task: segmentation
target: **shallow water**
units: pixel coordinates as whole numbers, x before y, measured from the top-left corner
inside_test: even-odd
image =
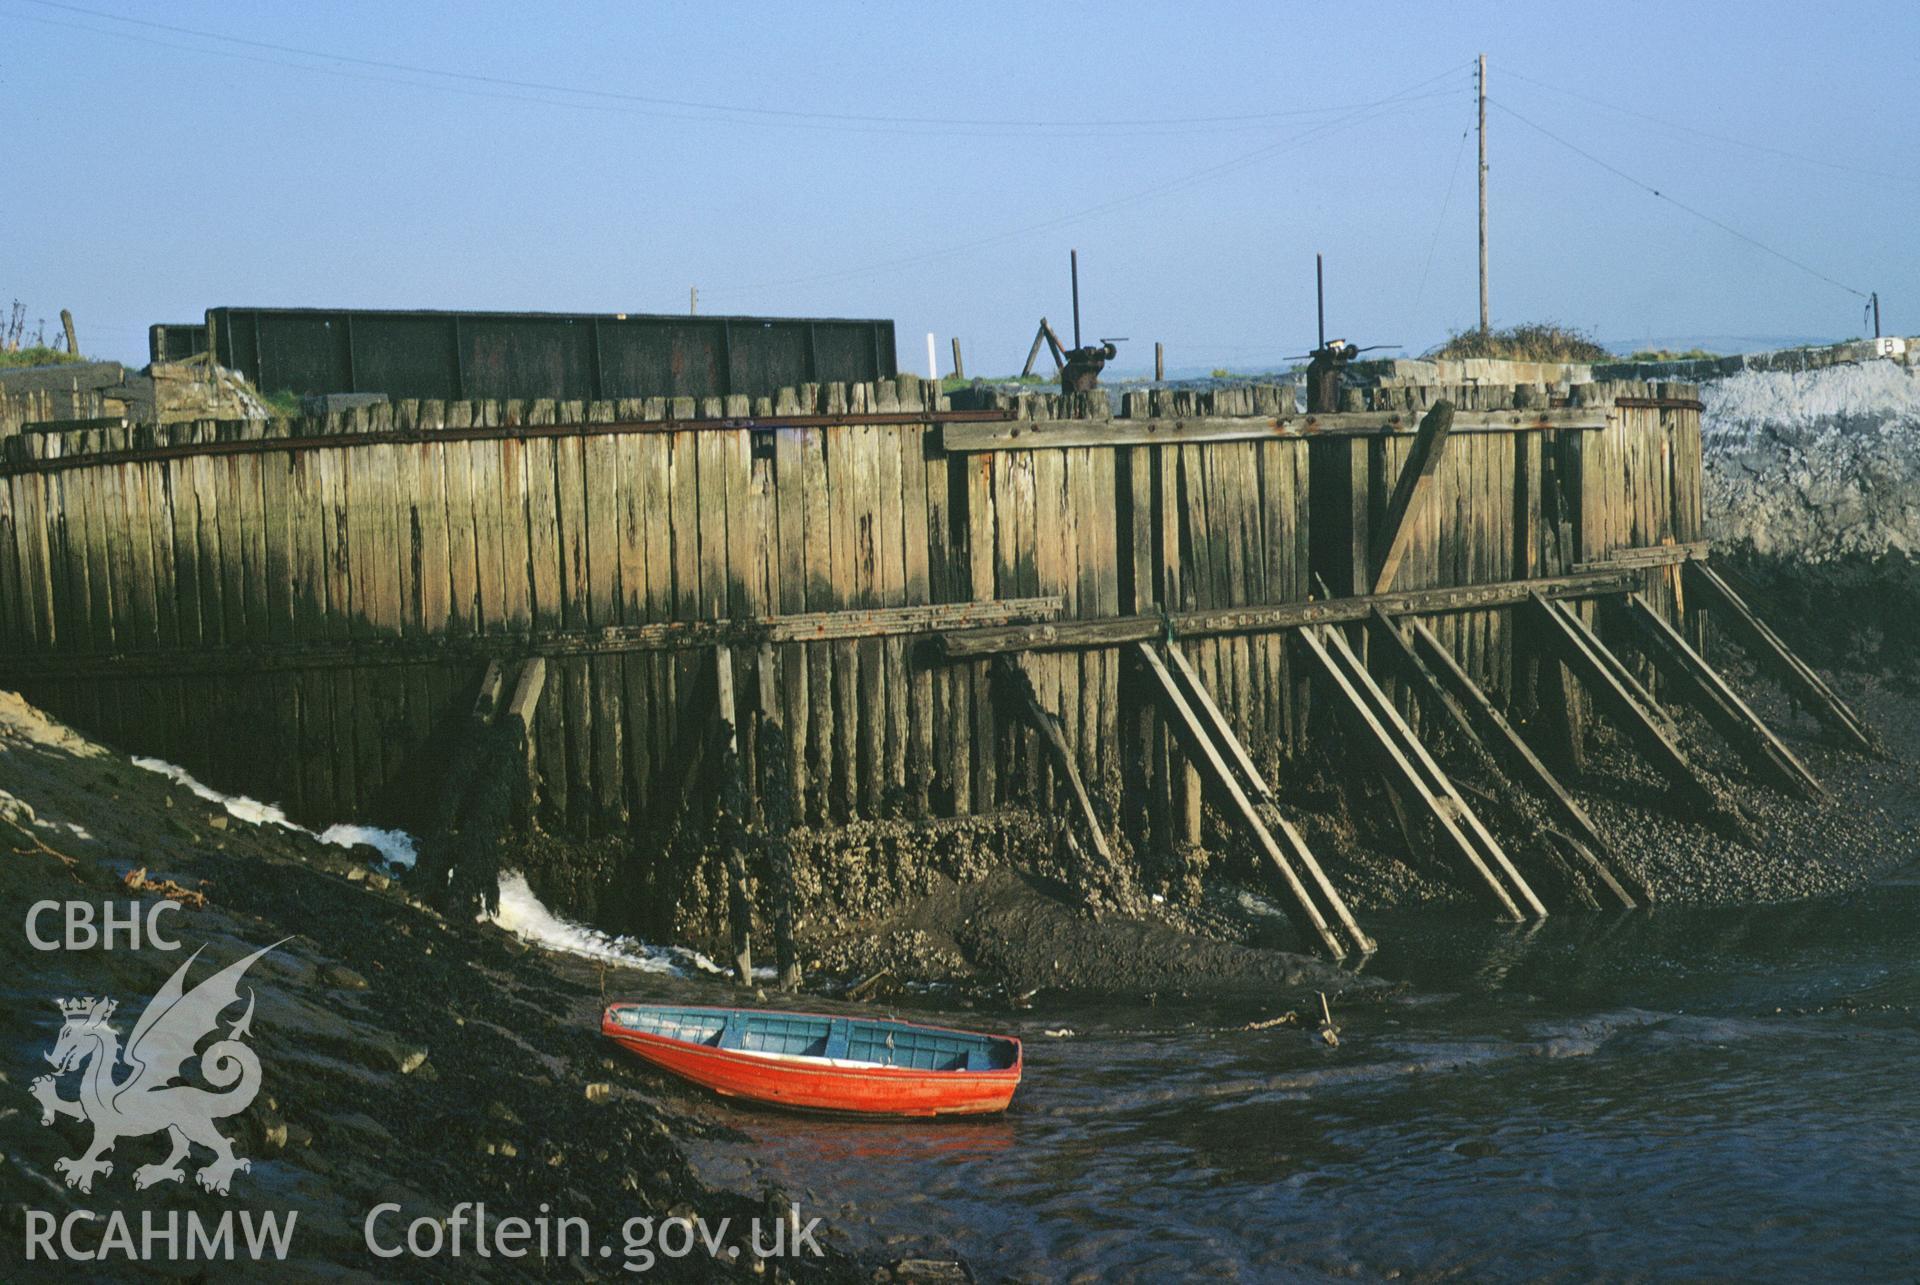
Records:
[[[1920,880],[1909,876],[1837,900],[1753,909],[1666,910],[1619,917],[1562,914],[1529,931],[1493,926],[1468,913],[1410,914],[1369,923],[1387,946],[1366,971],[1413,985],[1394,1003],[1339,1012],[1341,1047],[1325,1049],[1298,1030],[1237,1030],[1266,1012],[1215,1006],[1041,1008],[1009,1018],[947,1012],[928,1019],[1009,1029],[1027,1039],[1028,1075],[1007,1117],[979,1123],[859,1123],[711,1106],[744,1137],[705,1159],[714,1179],[750,1185],[775,1181],[832,1227],[891,1256],[957,1252],[985,1279],[1733,1279],[1911,1279],[1920,1267]]]

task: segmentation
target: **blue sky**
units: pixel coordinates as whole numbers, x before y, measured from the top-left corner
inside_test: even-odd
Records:
[[[1162,339],[1172,366],[1259,366],[1312,342],[1312,254],[1328,256],[1330,333],[1423,349],[1477,320],[1471,60],[1489,55],[1494,323],[1556,318],[1610,340],[1834,338],[1862,333],[1860,291],[1879,290],[1889,333],[1920,331],[1920,257],[1913,252],[1920,5],[1411,3],[1405,4],[796,5],[589,3],[433,5],[79,1],[80,9],[235,38],[229,42],[22,0],[0,0],[0,88],[9,122],[0,182],[0,301],[23,299],[31,319],[74,310],[87,351],[142,360],[148,322],[194,320],[209,306],[356,306],[680,312],[697,283],[703,312],[896,318],[903,368],[924,367],[924,333],[962,337],[971,374],[1017,369],[1041,313],[1068,324],[1067,248],[1079,248],[1087,333],[1130,337],[1119,366],[1138,366]],[[1640,189],[1566,143],[1817,271],[1818,277]],[[331,53],[395,66],[352,64],[236,41]]]

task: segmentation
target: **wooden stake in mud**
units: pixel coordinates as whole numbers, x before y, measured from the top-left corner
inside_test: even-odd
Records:
[[[1723,614],[1723,618],[1755,661],[1771,672],[1790,694],[1804,703],[1827,729],[1864,752],[1881,755],[1885,753],[1875,733],[1833,690],[1824,679],[1791,650],[1752,610],[1728,582],[1704,562],[1688,561],[1684,571]]]
[[[1004,654],[996,658],[995,666],[1007,695],[1048,746],[1054,769],[1069,786],[1083,827],[1104,871],[1110,869],[1114,858],[1064,733],[1060,719],[1041,705],[1031,679],[1024,666],[1012,655]]]
[[[480,727],[490,726],[498,712],[505,685],[504,672],[498,659],[488,661],[472,711],[472,719]]]
[[[1698,707],[1721,735],[1760,764],[1775,783],[1797,796],[1810,799],[1825,794],[1822,785],[1726,682],[1640,594],[1627,596],[1623,612],[1644,640],[1646,654],[1677,688],[1692,694]]]
[[[421,837],[419,867],[423,895],[443,911],[465,915],[497,907],[502,839],[520,802],[532,803],[535,780],[532,737],[528,735],[544,688],[545,660],[536,657],[524,665],[511,698],[502,703],[506,672],[498,661],[489,662],[467,721],[453,728],[431,820]]]
[[[1346,951],[1240,784],[1233,771],[1152,645],[1144,642],[1136,644],[1136,653],[1156,686],[1173,732],[1185,745],[1193,762],[1204,770],[1242,818],[1264,855],[1280,876],[1291,899],[1291,907],[1303,930],[1319,940],[1333,958],[1344,958]]]
[[[795,938],[795,905],[796,895],[791,832],[794,813],[794,798],[791,786],[791,746],[779,721],[762,708],[756,728],[757,799],[766,870],[772,886],[772,908],[778,986],[784,990],[797,990],[803,978]]]
[[[727,838],[728,914],[737,983],[743,986],[752,985],[751,921],[751,902],[746,854],[741,843],[740,824],[745,818],[735,816]],[[734,775],[737,787],[740,764],[732,653],[731,647],[725,644],[714,647],[716,706],[725,770]],[[729,809],[741,806],[745,790],[738,788],[722,792]]]
[[[1412,621],[1411,626],[1417,648],[1443,684],[1447,685],[1480,728],[1483,741],[1497,747],[1509,770],[1534,788],[1558,821],[1609,876],[1601,880],[1628,908],[1635,902],[1619,884],[1631,883],[1643,902],[1653,901],[1652,890],[1636,872],[1626,869],[1613,859],[1610,845],[1571,794],[1424,622]]]
[[[510,728],[517,722],[519,733],[524,739],[529,811],[537,813],[538,806],[535,739],[532,734],[535,716],[545,687],[546,663],[544,658],[534,657],[523,665],[512,697],[502,713]]]

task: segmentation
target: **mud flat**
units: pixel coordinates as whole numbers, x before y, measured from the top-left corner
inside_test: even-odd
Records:
[[[485,1202],[491,1217],[579,1217],[620,1256],[629,1218],[731,1220],[720,1258],[658,1259],[651,1274],[671,1279],[867,1279],[878,1264],[857,1262],[826,1228],[829,1256],[755,1266],[746,1238],[749,1220],[784,1206],[781,1193],[714,1190],[693,1178],[685,1154],[716,1126],[697,1124],[661,1098],[662,1079],[636,1062],[613,1054],[596,1033],[602,990],[643,998],[718,999],[719,987],[537,951],[495,926],[448,922],[410,899],[397,878],[369,867],[369,850],[337,848],[279,826],[250,824],[185,788],[70,734],[11,695],[0,693],[0,797],[5,979],[0,1032],[7,1054],[0,1100],[0,1190],[10,1262],[23,1242],[26,1211],[194,1211],[209,1220],[230,1209],[298,1212],[286,1270],[299,1279],[616,1274],[623,1258],[539,1262],[474,1256],[378,1259],[367,1250],[362,1226],[370,1210],[389,1201],[402,1207],[378,1229],[384,1244],[399,1242],[414,1217],[443,1218],[460,1202]],[[115,1167],[85,1195],[66,1186],[54,1162],[82,1151],[91,1135],[85,1122],[63,1119],[45,1128],[28,1089],[61,1025],[54,999],[113,995],[121,1034],[193,948],[203,949],[191,981],[284,937],[245,977],[256,998],[250,1041],[264,1069],[253,1107],[222,1126],[252,1168],[235,1176],[230,1199],[202,1191],[192,1180],[135,1193],[132,1170],[164,1155],[161,1137],[123,1138],[111,1156]],[[123,877],[140,868],[207,901],[161,919],[184,950],[35,951],[22,930],[30,904],[46,898],[97,903],[158,896],[128,891]],[[47,1275],[72,1280],[76,1265],[40,1264]],[[43,920],[43,934],[58,935],[58,915]]]
[[[8,1236],[21,1245],[28,1212],[125,1207],[216,1216],[228,1209],[298,1213],[288,1264],[297,1275],[524,1277],[541,1269],[522,1260],[374,1258],[364,1241],[367,1213],[390,1201],[402,1208],[379,1226],[383,1244],[398,1243],[412,1218],[446,1219],[461,1202],[483,1202],[493,1217],[581,1217],[621,1263],[629,1218],[726,1220],[738,1259],[659,1259],[650,1272],[669,1279],[959,1279],[957,1263],[892,1261],[886,1249],[825,1229],[826,1257],[753,1266],[744,1229],[791,1206],[779,1189],[718,1188],[696,1178],[687,1156],[729,1136],[727,1114],[693,1091],[604,1046],[596,1028],[606,996],[698,1003],[780,1002],[702,973],[691,952],[632,948],[567,922],[554,929],[520,877],[508,878],[502,919],[584,953],[542,950],[499,926],[446,919],[409,893],[406,870],[273,822],[275,811],[241,800],[225,805],[84,739],[10,694],[0,692],[0,833],[10,852],[0,871],[4,915],[6,1104],[0,1107],[0,1192]],[[1260,943],[1259,922],[1181,907],[1138,918],[1070,894],[1049,861],[1010,863],[1045,827],[1000,817],[928,845],[884,823],[861,833],[869,858],[889,871],[849,913],[819,916],[803,942],[811,970],[805,1006],[837,1010],[850,981],[884,973],[863,998],[897,1009],[933,982],[933,1005],[995,1011],[1082,995],[1251,998],[1276,1015],[1329,991],[1343,1005],[1383,997],[1396,989]],[[130,1174],[165,1151],[159,1137],[124,1139],[111,1155],[115,1168],[84,1194],[67,1187],[55,1163],[86,1148],[89,1126],[65,1118],[46,1128],[28,1088],[61,1026],[54,999],[115,996],[121,1033],[192,950],[202,949],[188,982],[284,937],[245,977],[257,1000],[249,1038],[265,1070],[258,1098],[224,1127],[250,1165],[223,1199],[186,1182],[136,1194]],[[161,921],[184,950],[37,951],[20,928],[35,901],[152,902],[168,895],[191,902]],[[605,1272],[599,1263],[552,1261],[552,1275]],[[537,873],[544,846],[517,848]]]

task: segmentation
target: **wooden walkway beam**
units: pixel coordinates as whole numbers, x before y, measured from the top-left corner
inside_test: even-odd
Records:
[[[1372,436],[1387,433],[1409,434],[1415,430],[1415,416],[1407,411],[1305,413],[1279,416],[1024,420],[945,422],[941,431],[942,448],[948,453],[1063,448],[1125,447],[1331,436]],[[1457,412],[1452,428],[1455,432],[1500,433],[1547,431],[1601,431],[1607,426],[1607,407]]]
[[[1219,608],[1154,615],[1140,615],[941,632],[937,636],[942,654],[949,660],[982,658],[999,652],[1110,647],[1161,639],[1169,630],[1181,638],[1280,631],[1321,624],[1351,623],[1365,620],[1377,606],[1393,615],[1479,610],[1525,603],[1534,593],[1548,599],[1595,597],[1630,592],[1640,587],[1644,577],[1636,571],[1595,571],[1571,575],[1475,586],[1404,591],[1396,593],[1257,606]]]
[[[569,629],[549,629],[470,636],[384,636],[346,642],[208,646],[69,654],[0,653],[0,671],[25,677],[78,678],[97,674],[186,676],[441,664],[455,661],[533,655],[548,657],[602,657],[680,651],[701,651],[723,643],[738,646],[927,636],[946,630],[1012,626],[1057,618],[1065,601],[1060,595],[982,601],[846,609],[759,617],[675,621]]]

